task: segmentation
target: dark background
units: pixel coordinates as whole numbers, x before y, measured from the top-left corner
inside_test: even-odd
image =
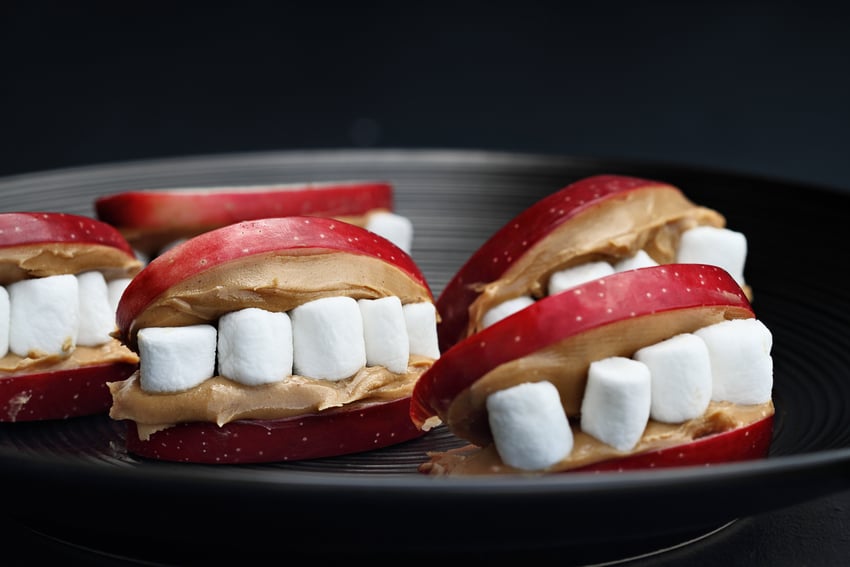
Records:
[[[800,2],[543,2],[539,1],[313,2],[235,3],[79,2],[0,2],[0,176],[73,166],[174,156],[271,150],[346,148],[469,148],[647,160],[708,167],[850,189],[850,13],[846,3]]]

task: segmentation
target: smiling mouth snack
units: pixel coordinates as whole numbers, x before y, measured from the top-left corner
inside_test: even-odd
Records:
[[[771,397],[773,379],[772,334],[755,316],[743,291],[727,272],[718,267],[696,264],[672,264],[628,270],[587,282],[542,299],[463,340],[450,349],[421,377],[414,390],[411,417],[425,431],[443,422],[456,436],[471,442],[470,448],[433,454],[420,471],[431,474],[543,473],[576,470],[612,470],[719,463],[766,457],[771,440],[774,409]]]
[[[760,457],[768,453],[773,424],[771,334],[751,310],[751,289],[743,280],[747,243],[744,234],[727,229],[722,214],[690,202],[677,187],[656,181],[617,175],[600,175],[582,179],[539,201],[505,224],[467,260],[438,297],[440,360],[422,376],[414,391],[411,418],[424,431],[441,424],[471,445],[461,450],[433,454],[420,470],[432,474],[533,473],[700,464]]]
[[[87,217],[55,212],[13,212],[0,214],[0,422],[10,422],[61,419],[107,412],[112,400],[105,382],[126,378],[138,367],[138,357],[111,336],[116,327],[115,306],[122,290],[141,267],[128,243],[114,227]]]
[[[427,281],[409,255],[386,239],[363,228],[329,218],[296,216],[241,222],[198,235],[156,257],[130,282],[117,308],[118,338],[140,356],[140,370],[126,380],[109,384],[113,398],[110,417],[127,421],[127,451],[151,459],[208,463],[242,463],[308,459],[358,452],[400,443],[423,434],[410,420],[410,396],[417,378],[439,357],[436,328],[438,317]]]
[[[380,181],[339,181],[339,182],[237,186],[206,188],[177,188],[128,191],[99,197],[94,204],[97,217],[119,229],[140,257],[147,261],[174,244],[201,233],[241,221],[284,216],[317,216],[330,217],[366,228],[385,237],[410,254],[414,229],[409,219],[394,212],[394,194],[392,184]]]

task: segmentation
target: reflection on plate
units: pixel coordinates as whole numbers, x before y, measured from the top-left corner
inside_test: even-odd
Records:
[[[183,465],[142,461],[123,452],[121,427],[103,415],[53,423],[0,424],[0,477],[5,487],[4,507],[36,529],[83,545],[137,556],[204,557],[248,557],[281,548],[300,554],[322,551],[513,551],[558,548],[581,561],[614,560],[612,542],[620,554],[638,554],[684,542],[740,518],[850,488],[850,381],[850,292],[832,268],[845,252],[835,233],[850,217],[850,196],[817,187],[692,168],[551,156],[483,152],[365,151],[267,153],[160,160],[54,171],[0,180],[0,210],[51,210],[93,215],[94,197],[130,189],[381,178],[395,184],[397,211],[411,218],[415,227],[413,254],[437,295],[466,257],[505,221],[540,198],[581,177],[599,173],[620,173],[654,178],[678,185],[693,201],[724,213],[729,227],[746,233],[749,245],[746,279],[755,291],[753,308],[774,334],[776,426],[770,457],[764,461],[698,468],[640,472],[561,475],[543,478],[431,478],[415,472],[428,451],[461,444],[443,429],[419,439],[380,451],[314,461],[242,466]],[[207,542],[202,552],[185,542]]]

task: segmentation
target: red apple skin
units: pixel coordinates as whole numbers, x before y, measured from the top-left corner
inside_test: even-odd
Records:
[[[72,214],[47,212],[14,212],[0,214],[0,251],[18,246],[53,243],[82,244],[109,246],[125,252],[129,256],[135,258],[132,248],[116,228],[107,223],[86,217]]]
[[[530,354],[557,342],[599,327],[614,325],[619,321],[670,311],[716,306],[726,308],[737,317],[756,317],[745,293],[727,272],[715,266],[692,264],[669,264],[649,268],[620,272],[541,299],[532,305],[461,341],[443,353],[421,377],[414,388],[410,416],[420,428],[433,416],[444,416],[455,397],[489,371],[504,363]]]
[[[762,419],[742,427],[706,436],[685,444],[616,459],[612,459],[563,472],[600,472],[633,470],[719,464],[767,458],[772,440],[774,418],[772,414]]]
[[[97,218],[120,228],[156,229],[174,227],[197,227],[205,230],[241,221],[281,216],[358,216],[377,209],[393,210],[393,189],[389,183],[378,181],[366,181],[241,187],[229,187],[140,191],[132,191],[100,197],[94,202]]]
[[[135,363],[111,363],[66,369],[0,377],[0,422],[17,422],[66,419],[73,417],[107,413],[111,404],[111,395],[105,383],[127,379],[139,366]]]
[[[212,464],[232,464],[293,461],[329,457],[378,449],[420,437],[425,434],[409,421],[409,398],[400,398],[392,401],[368,404],[361,403],[307,415],[277,420],[245,420],[232,422],[221,426],[208,422],[184,423],[153,433],[148,440],[140,440],[135,422],[127,421],[127,450],[134,455],[155,460]]]
[[[324,251],[334,251],[373,256],[392,264],[420,285],[431,295],[430,289],[423,274],[409,255],[388,240],[360,227],[329,218],[292,216],[245,221],[203,233],[155,258],[134,278],[125,290],[117,310],[117,323],[122,342],[133,348],[131,329],[133,322],[144,309],[161,294],[173,286],[204,271],[221,266],[229,262],[274,251],[295,254],[320,253]]]
[[[669,184],[657,181],[626,176],[604,174],[581,179],[538,201],[520,213],[496,232],[478,249],[474,252],[446,285],[437,300],[436,305],[441,315],[441,322],[438,328],[441,351],[445,351],[464,337],[469,321],[468,307],[478,295],[474,284],[496,281],[518,259],[531,249],[542,239],[561,225],[576,216],[596,206],[604,200],[624,195],[632,191],[661,188],[680,193],[679,189]]]

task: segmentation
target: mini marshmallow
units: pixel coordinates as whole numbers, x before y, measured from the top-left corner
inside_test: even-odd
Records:
[[[10,303],[10,325],[9,348],[12,353],[25,357],[31,355],[68,354],[76,348],[80,317],[78,281],[74,275],[64,274],[23,280],[10,284],[8,288]]]
[[[411,355],[417,355],[435,359],[440,358],[437,330],[437,314],[435,305],[430,302],[418,302],[403,305],[403,309],[409,343],[409,351]]]
[[[530,296],[520,296],[505,301],[488,310],[481,319],[482,326],[486,328],[495,323],[535,303],[535,300]]]
[[[581,284],[598,278],[613,274],[614,270],[613,266],[609,263],[605,261],[595,261],[581,264],[553,273],[550,277],[548,285],[548,294],[552,295]]]
[[[684,263],[699,263],[717,266],[727,271],[740,285],[744,285],[744,270],[747,252],[747,241],[744,234],[724,228],[720,228],[708,226],[699,226],[688,230],[682,233],[677,253],[677,262]]]
[[[734,319],[708,326],[693,332],[706,343],[710,357],[713,382],[712,399],[716,401],[727,401],[739,404],[761,404],[770,400],[773,386],[773,361],[770,353],[773,341],[771,331],[758,319]]]
[[[366,229],[383,237],[392,242],[397,246],[409,254],[412,248],[413,234],[413,224],[407,217],[393,213],[387,212],[377,212],[370,215],[366,225]]]
[[[650,415],[652,419],[665,423],[680,423],[697,417],[703,414],[711,401],[712,391],[712,376],[708,349],[704,341],[694,334],[684,333],[639,349],[633,356],[634,360],[644,363],[650,369],[651,383],[651,404]]]
[[[118,304],[124,291],[133,278],[118,278],[107,282],[107,289],[110,303],[113,314],[117,311]]]
[[[112,339],[110,335],[115,329],[115,310],[111,307],[107,283],[102,273],[97,271],[88,271],[77,275],[80,311],[77,345],[94,347],[108,342]]]
[[[614,271],[619,272],[646,267],[657,266],[658,264],[646,251],[641,249],[636,252],[633,256],[621,259],[613,265]]]
[[[10,316],[10,306],[9,293],[5,287],[0,286],[0,357],[6,356],[9,351]]]
[[[371,366],[383,366],[392,372],[403,373],[407,371],[409,359],[410,347],[403,308],[400,299],[394,296],[388,296],[376,299],[359,299],[358,304],[363,320],[364,337],[366,352],[366,365]]]
[[[257,308],[245,308],[220,316],[218,324],[218,373],[232,380],[248,385],[259,385],[283,380],[292,374],[293,362],[293,348],[292,327],[289,315],[284,312],[272,312]]]
[[[366,350],[364,336],[362,315],[356,300],[350,297],[337,296],[322,298],[305,303],[293,309],[290,313],[292,322],[294,355],[293,360],[294,372],[299,375],[312,378],[336,381],[353,376],[357,371],[366,366]]]
[[[616,356],[592,362],[589,368],[586,387],[581,407],[580,425],[583,431],[620,451],[632,450],[642,436],[649,418],[651,403],[651,380],[650,371],[646,364],[629,358]]]
[[[557,389],[551,382],[542,381],[534,383],[524,383],[490,394],[486,401],[489,423],[496,449],[504,463],[516,468],[530,471],[543,469],[560,461],[569,455],[573,447],[573,435]]]
[[[138,333],[138,340],[140,364],[140,385],[143,391],[156,393],[177,392],[193,388],[213,376],[215,371],[217,331],[214,326],[206,324],[178,327],[150,327],[141,329]]]

